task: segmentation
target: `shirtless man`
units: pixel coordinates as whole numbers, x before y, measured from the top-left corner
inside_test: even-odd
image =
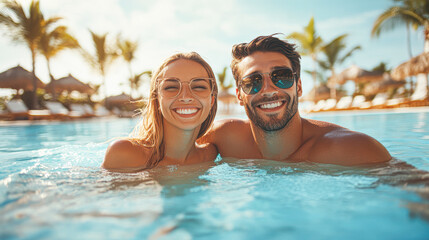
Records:
[[[350,166],[385,162],[390,160],[391,156],[384,146],[373,138],[365,134],[353,131],[331,123],[307,119],[301,117],[298,110],[298,99],[302,94],[302,85],[300,77],[300,56],[295,50],[295,45],[286,42],[272,36],[260,36],[250,42],[234,45],[232,51],[233,58],[231,67],[237,86],[236,93],[239,104],[245,107],[249,120],[229,119],[216,122],[211,130],[199,141],[214,143],[222,157],[231,157],[243,159],[266,159],[282,161],[303,161]]]

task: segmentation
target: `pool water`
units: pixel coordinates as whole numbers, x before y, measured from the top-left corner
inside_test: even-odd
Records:
[[[391,164],[357,168],[305,163],[292,163],[263,160],[218,158],[215,162],[186,166],[170,166],[132,174],[112,173],[99,168],[109,139],[127,135],[136,124],[136,120],[130,119],[99,120],[15,126],[0,126],[0,160],[0,239],[346,239],[428,239],[429,227],[429,111],[418,110],[413,112],[395,113],[344,113],[309,115],[310,118],[332,122],[373,136],[385,145],[395,159]]]

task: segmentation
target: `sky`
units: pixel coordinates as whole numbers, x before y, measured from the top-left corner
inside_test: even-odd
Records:
[[[405,26],[400,26],[375,38],[371,37],[370,32],[374,22],[380,14],[395,3],[391,0],[365,0],[355,1],[333,0],[267,0],[263,1],[249,0],[120,0],[40,0],[41,9],[46,18],[58,16],[63,18],[60,23],[68,27],[71,34],[77,38],[82,46],[89,52],[94,52],[89,30],[99,34],[108,33],[108,40],[114,41],[118,34],[127,39],[138,41],[139,47],[132,68],[134,73],[157,69],[164,59],[177,52],[197,51],[211,66],[216,74],[231,63],[231,48],[234,44],[252,41],[256,36],[283,33],[278,37],[283,37],[295,31],[301,32],[313,16],[318,33],[326,43],[343,34],[348,34],[347,49],[360,45],[362,50],[356,52],[346,61],[335,70],[339,72],[353,64],[369,70],[384,61],[390,69],[409,59]],[[52,75],[57,79],[71,74],[82,82],[98,84],[102,82],[102,78],[76,51],[66,50],[51,60]],[[0,73],[19,64],[31,72],[31,55],[25,44],[12,41],[5,28],[0,27]],[[117,59],[107,71],[106,84],[108,96],[130,92],[127,82],[129,75],[128,67],[124,61]],[[412,54],[416,55],[423,52],[424,39],[422,28],[411,32]],[[50,82],[45,59],[39,55],[36,64],[36,75],[45,83]],[[310,74],[302,72],[303,94],[307,94],[313,86]],[[304,70],[312,70],[311,58],[303,56],[300,67]],[[144,95],[149,94],[148,84],[143,84],[139,92]],[[29,6],[30,0],[17,0],[25,6]],[[227,79],[233,81],[231,71],[228,70]],[[3,89],[0,94],[8,94]],[[320,53],[319,58],[324,58]]]

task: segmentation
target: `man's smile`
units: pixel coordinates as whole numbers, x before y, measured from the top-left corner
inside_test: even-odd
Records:
[[[284,104],[286,102],[282,101],[275,101],[277,102],[266,103],[258,104],[257,107],[264,109],[273,109],[278,108]]]

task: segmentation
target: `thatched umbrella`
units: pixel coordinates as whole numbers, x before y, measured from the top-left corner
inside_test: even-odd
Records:
[[[15,89],[17,90],[22,89],[26,91],[32,91],[33,89],[33,81],[35,77],[37,80],[37,87],[40,88],[44,87],[45,84],[42,82],[35,76],[30,72],[18,65],[18,66],[9,69],[4,72],[0,73],[0,88],[8,88]]]
[[[404,80],[395,80],[391,78],[391,76],[387,73],[385,73],[382,81],[374,82],[367,84],[364,89],[364,94],[366,95],[370,95],[388,91],[389,89],[401,87],[401,86],[405,85],[406,81]]]
[[[409,76],[412,76],[417,75],[421,73],[429,73],[429,53],[424,53],[412,58],[408,61],[401,64],[392,70],[392,78],[396,80],[397,79],[403,79]]]
[[[221,91],[218,95],[218,100],[226,104],[229,104],[237,101],[236,96],[227,92],[228,91]]]
[[[130,103],[135,100],[131,97],[131,96],[124,93],[122,93],[122,94],[114,96],[110,96],[104,99],[105,105],[111,107],[118,106],[120,107]]]
[[[230,111],[230,105],[237,102],[237,100],[236,95],[231,94],[229,93],[225,90],[221,91],[220,92],[217,97],[218,97],[218,100],[223,103],[225,107],[224,110],[227,113],[231,112]]]
[[[316,102],[320,100],[330,99],[330,89],[325,85],[320,85],[320,86],[312,88],[309,93],[301,98],[300,97],[300,101],[311,101]]]
[[[383,72],[375,71],[368,71],[361,68],[356,65],[352,65],[344,70],[339,74],[335,76],[328,79],[328,84],[330,85],[334,84],[331,82],[334,82],[338,84],[344,84],[347,80],[351,80],[355,82],[355,86],[356,91],[359,83],[363,83],[374,82],[383,80]]]
[[[45,89],[46,89],[51,92],[58,92],[60,93],[64,91],[72,92],[73,91],[77,91],[81,93],[92,94],[94,93],[94,89],[92,88],[88,85],[82,82],[75,78],[70,74],[66,77],[60,78],[61,79],[51,81],[50,83],[46,85]]]
[[[339,74],[334,77],[332,77],[327,81],[334,81],[338,84],[344,84],[347,80],[351,80],[355,82],[356,83],[362,83],[375,81],[379,81],[383,79],[383,74],[382,72],[374,71],[368,71],[361,68],[356,65],[352,65],[344,70]]]

